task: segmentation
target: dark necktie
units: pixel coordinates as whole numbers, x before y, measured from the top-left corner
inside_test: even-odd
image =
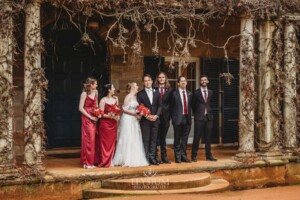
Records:
[[[204,99],[206,103],[207,101],[207,95],[206,90],[203,90],[204,94]],[[205,104],[205,114],[204,112],[205,116],[207,113],[207,109]]]
[[[205,103],[207,100],[207,95],[206,90],[203,90],[204,94]]]
[[[187,102],[185,92],[183,89],[182,94],[183,92],[183,96],[184,110],[184,115],[187,115],[188,114],[187,107]]]
[[[160,96],[161,100],[164,94],[164,87],[160,87]]]

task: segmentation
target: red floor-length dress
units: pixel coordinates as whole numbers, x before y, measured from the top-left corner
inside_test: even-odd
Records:
[[[97,129],[97,124],[93,121],[84,115],[82,113],[81,118],[82,123],[81,134],[81,155],[80,159],[82,164],[90,166],[93,166],[95,161],[95,140]],[[87,111],[86,112],[92,115],[91,110],[97,105],[97,101],[98,101],[97,95],[95,95],[94,99],[91,98],[87,95],[83,108]]]
[[[110,167],[113,157],[115,151],[117,134],[117,121],[113,119],[103,118],[100,119],[99,134],[99,162],[98,166],[101,167]],[[112,105],[105,103],[104,113],[107,114],[109,109]]]

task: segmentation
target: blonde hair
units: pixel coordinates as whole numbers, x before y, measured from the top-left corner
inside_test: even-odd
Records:
[[[136,82],[129,82],[126,87],[126,92],[129,93],[130,93],[131,88],[135,85],[133,84],[136,84]]]
[[[91,85],[95,83],[96,81],[97,83],[97,80],[93,78],[89,77],[88,77],[83,85],[83,90],[82,91],[87,93],[89,95],[91,92],[90,88],[91,90]]]

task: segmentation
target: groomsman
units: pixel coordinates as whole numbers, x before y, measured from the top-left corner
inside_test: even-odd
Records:
[[[150,75],[146,74],[143,78],[144,89],[140,91],[137,95],[137,100],[139,104],[144,104],[144,106],[150,109],[151,113],[152,114],[146,117],[142,117],[140,123],[142,133],[142,137],[146,156],[150,164],[155,165],[159,165],[155,158],[156,149],[156,145],[158,130],[159,120],[159,116],[161,112],[160,99],[160,95],[158,91],[151,87],[153,82],[152,79]]]
[[[156,148],[156,152],[157,162],[168,164],[172,163],[168,160],[167,156],[166,143],[166,138],[167,134],[170,124],[170,111],[169,106],[171,95],[173,91],[173,90],[170,86],[167,76],[164,72],[160,72],[157,76],[154,85],[154,87],[158,89],[160,95],[160,99],[162,107],[162,111],[159,117],[160,119],[158,130],[157,146],[161,147],[160,148],[161,158],[161,162],[158,158],[157,153],[158,150]]]
[[[174,129],[174,145],[175,161],[176,163],[187,162],[191,162],[187,157],[186,151],[187,147],[188,138],[191,126],[191,106],[192,96],[191,92],[186,90],[187,82],[186,78],[183,76],[179,76],[177,81],[178,85],[178,89],[174,90],[171,100],[170,106],[172,122]]]
[[[218,161],[213,156],[211,152],[211,134],[213,126],[213,115],[211,107],[211,103],[213,94],[213,91],[207,88],[207,84],[209,83],[208,79],[206,75],[202,75],[200,78],[200,82],[201,88],[194,91],[192,102],[192,107],[194,114],[194,136],[193,140],[192,153],[191,157],[193,162],[197,162],[197,153],[199,146],[199,142],[202,135],[204,136],[205,144],[205,146],[206,160],[211,161]]]

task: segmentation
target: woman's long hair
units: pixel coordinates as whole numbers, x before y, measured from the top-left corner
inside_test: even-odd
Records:
[[[94,78],[88,77],[83,85],[83,87],[82,91],[87,93],[89,95],[91,92],[91,85],[95,83],[96,82],[98,81]]]
[[[104,85],[102,93],[102,97],[104,97],[108,95],[109,91],[112,87],[112,83],[107,83],[109,84]]]
[[[159,88],[158,76],[159,77],[162,73],[165,77],[165,89],[169,89],[170,88],[170,84],[167,76],[165,72],[159,72],[156,77],[156,79],[153,86],[156,88]]]

